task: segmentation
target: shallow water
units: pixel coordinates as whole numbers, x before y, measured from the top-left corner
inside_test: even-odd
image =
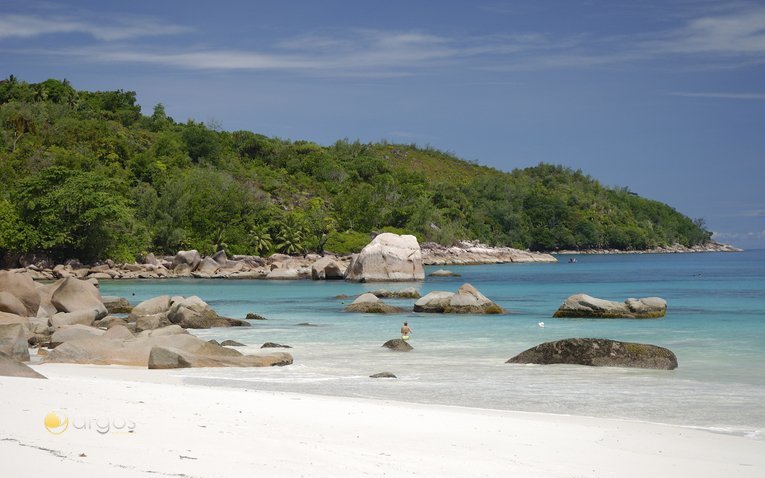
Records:
[[[242,352],[258,350],[265,341],[293,345],[294,366],[264,369],[185,369],[177,372],[191,382],[260,389],[388,399],[480,407],[623,418],[696,427],[765,439],[765,250],[740,253],[578,256],[576,265],[567,263],[568,256],[562,256],[559,264],[518,264],[448,267],[462,278],[431,278],[417,285],[423,295],[431,290],[454,290],[467,281],[512,313],[500,316],[402,314],[386,316],[343,313],[342,309],[350,300],[335,299],[338,294],[354,295],[379,288],[398,289],[411,284],[355,284],[342,282],[189,280],[141,281],[101,281],[102,294],[127,296],[133,303],[162,294],[200,296],[222,315],[241,319],[250,311],[268,317],[268,321],[253,321],[253,327],[195,331],[201,338],[233,339],[249,345]],[[505,365],[505,360],[538,343],[569,337],[598,337],[656,344],[672,349],[678,357],[679,369],[672,371],[564,366]],[[659,296],[668,299],[669,309],[665,319],[633,320],[552,319],[551,315],[568,295],[581,292],[615,301],[631,297]],[[396,337],[404,319],[412,326],[412,353],[394,353],[380,347],[385,340]],[[393,371],[399,380],[369,379],[370,373]],[[410,310],[413,300],[387,300]],[[298,326],[306,321],[317,326]]]

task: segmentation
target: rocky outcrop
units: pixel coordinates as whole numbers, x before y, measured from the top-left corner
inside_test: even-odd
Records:
[[[427,265],[448,265],[510,263],[522,263],[537,262],[546,263],[557,262],[556,258],[549,254],[525,251],[507,247],[492,247],[476,241],[462,241],[449,247],[430,242],[422,244],[422,253],[423,263]]]
[[[176,354],[192,366],[259,366],[291,363],[291,356],[281,353],[269,359],[262,356],[244,356],[236,350],[211,344],[195,336],[185,333],[177,333],[165,334],[159,333],[162,329],[152,330],[153,335],[145,335],[125,339],[109,338],[104,336],[80,338],[64,342],[49,353],[44,359],[44,363],[65,363],[110,364],[140,366],[148,366],[151,353],[154,348],[161,348]],[[162,362],[159,356],[156,360],[157,369]]]
[[[167,296],[160,296],[145,301],[135,306],[128,317],[131,322],[135,322],[136,331],[150,330],[172,324],[176,324],[183,328],[192,328],[199,329],[203,328],[237,326],[250,326],[247,321],[219,316],[209,305],[197,296],[185,297],[177,296],[173,297]]]
[[[466,283],[459,288],[456,293],[441,291],[434,291],[417,300],[413,308],[414,312],[437,313],[493,314],[499,314],[505,312],[500,306],[489,299],[482,294],[470,284]]]
[[[408,342],[401,339],[392,339],[385,342],[382,346],[394,351],[408,352],[414,349]]]
[[[346,280],[360,282],[385,281],[411,281],[424,280],[425,277],[420,247],[415,237],[411,235],[400,235],[389,233],[382,233],[377,236],[356,256],[352,260],[346,272]]]
[[[567,254],[597,255],[608,254],[656,254],[679,253],[694,253],[717,252],[741,252],[744,250],[734,246],[713,241],[709,241],[710,242],[689,247],[678,243],[666,246],[659,246],[654,248],[642,250],[597,249],[591,249],[579,251],[573,250],[565,250],[557,251],[553,254],[558,254],[562,255]]]
[[[51,345],[54,346],[72,340],[104,335],[107,331],[94,327],[78,324],[75,325],[65,326],[57,329],[52,335],[50,341]]]
[[[225,349],[222,347],[209,344],[209,348],[200,352],[193,352],[181,349],[155,346],[150,351],[148,362],[148,369],[167,369],[197,367],[253,367],[282,366],[292,364],[293,360],[291,355],[283,352],[266,355],[243,355],[238,352],[234,355],[224,355],[219,353],[218,349]]]
[[[653,345],[615,341],[615,340],[587,338],[571,338],[541,344],[527,350],[510,359],[505,363],[526,364],[575,364],[592,366],[625,367],[672,370],[678,367],[677,359],[674,353],[665,348]]]
[[[568,297],[553,315],[553,317],[566,318],[660,318],[665,316],[667,308],[667,302],[663,299],[656,297],[651,297],[638,299],[630,298],[622,302],[615,302],[592,297],[585,294],[577,294]]]
[[[32,378],[38,378],[45,379],[45,377],[26,365],[17,361],[10,357],[0,352],[0,376]]]
[[[369,293],[365,293],[360,296],[352,303],[345,308],[345,312],[368,313],[377,313],[382,314],[402,312],[402,309],[386,304],[373,294]]]

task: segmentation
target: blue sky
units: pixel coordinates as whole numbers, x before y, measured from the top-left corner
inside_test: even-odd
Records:
[[[430,145],[505,171],[547,162],[581,169],[609,186],[626,186],[641,195],[666,202],[691,217],[703,217],[717,239],[751,249],[765,245],[765,2],[680,0],[674,1],[365,1],[89,1],[45,2],[0,0],[0,74],[34,82],[49,78],[68,79],[80,90],[134,89],[146,114],[160,101],[177,121],[192,119],[217,124],[225,130],[247,129],[271,136],[330,144],[342,138]]]

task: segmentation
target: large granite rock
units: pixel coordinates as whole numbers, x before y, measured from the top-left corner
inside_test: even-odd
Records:
[[[402,312],[402,309],[386,304],[373,294],[369,293],[366,293],[361,295],[345,308],[345,312],[370,313],[378,313],[382,314]]]
[[[38,373],[26,365],[17,361],[10,357],[0,352],[0,376],[34,378],[40,378],[44,379],[47,378]]]
[[[414,349],[408,342],[403,340],[404,339],[392,339],[385,342],[382,346],[394,351],[399,351],[406,352],[410,351]]]
[[[527,350],[510,359],[505,363],[528,364],[575,364],[593,366],[622,367],[629,367],[672,370],[678,367],[677,359],[674,353],[665,348],[653,345],[636,343],[622,342],[605,339],[583,338],[571,338],[541,344]]]
[[[107,332],[102,329],[85,325],[75,324],[76,325],[64,326],[57,329],[52,335],[50,340],[51,344],[60,344],[68,341],[77,339],[103,335]]]
[[[216,327],[241,326],[249,326],[250,324],[244,320],[234,319],[219,316],[208,304],[196,296],[186,297],[173,297],[171,300],[171,306],[167,313],[167,317],[170,323],[177,324],[184,328],[193,328],[198,329]]]
[[[97,310],[78,310],[80,311],[68,312],[70,313],[63,312],[57,313],[49,318],[49,325],[54,328],[57,328],[79,324],[87,326],[91,326],[97,319]]]
[[[413,308],[414,312],[439,313],[495,314],[499,314],[504,312],[501,307],[486,297],[471,285],[466,283],[459,288],[456,293],[441,291],[434,291],[417,300]]]
[[[568,318],[656,318],[665,317],[667,305],[666,300],[656,297],[636,299],[631,298],[621,302],[615,302],[592,297],[585,294],[578,294],[568,297],[554,314],[553,317]]]
[[[340,280],[344,279],[345,269],[332,258],[328,257],[319,259],[311,265],[311,278],[314,280]]]
[[[150,351],[154,347],[163,347],[183,350],[193,353],[237,356],[242,354],[234,350],[221,347],[215,348],[207,342],[189,334],[174,334],[170,335],[142,336],[127,339],[102,337],[89,337],[72,340],[63,343],[54,349],[44,358],[44,362],[51,363],[109,364],[143,366],[148,365]]]
[[[127,299],[122,297],[112,296],[102,296],[102,301],[107,310],[110,314],[121,313],[129,313],[132,311],[132,307]]]
[[[149,299],[138,304],[131,310],[129,318],[133,321],[140,317],[145,316],[158,314],[167,312],[170,308],[170,295],[164,295]]]
[[[17,361],[28,361],[30,358],[28,349],[27,330],[22,323],[0,323],[0,352]]]
[[[276,268],[272,270],[267,274],[266,278],[270,280],[296,280],[301,279],[300,273],[298,269],[290,268]]]
[[[108,312],[101,300],[100,293],[97,287],[91,281],[70,277],[62,280],[60,285],[54,290],[51,296],[51,302],[59,312],[71,312],[87,310],[92,310],[96,312],[96,320],[106,316]]]
[[[30,314],[24,303],[12,294],[3,290],[0,290],[0,312],[5,312],[21,316],[26,316]]]
[[[200,253],[196,250],[191,250],[187,251],[178,251],[172,261],[171,268],[175,269],[180,266],[188,266],[188,269],[184,268],[182,269],[186,270],[191,271],[195,270],[200,263],[202,259]]]
[[[391,233],[382,233],[377,236],[354,257],[346,272],[346,280],[360,282],[383,281],[409,281],[424,280],[425,276],[422,261],[420,247],[415,237],[411,235],[399,235]]]
[[[26,313],[17,315],[32,316],[36,316],[40,305],[40,296],[31,275],[27,272],[5,271],[0,271],[0,290],[16,298],[26,308]],[[17,313],[10,310],[5,310],[12,313]]]

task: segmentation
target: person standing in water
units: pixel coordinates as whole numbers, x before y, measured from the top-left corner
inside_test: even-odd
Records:
[[[407,322],[404,322],[402,327],[401,328],[400,333],[401,331],[402,340],[407,341],[409,340],[409,336],[412,331]]]

